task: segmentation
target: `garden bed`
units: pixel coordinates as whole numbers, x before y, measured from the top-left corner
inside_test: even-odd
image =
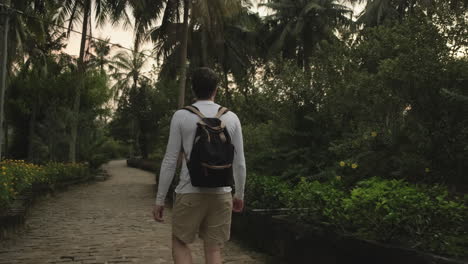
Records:
[[[408,263],[415,264],[468,264],[466,261],[451,259],[406,248],[384,244],[373,241],[359,239],[352,236],[341,235],[320,226],[304,224],[288,215],[275,215],[281,211],[246,210],[243,214],[233,214],[232,231],[233,237],[254,248],[276,257],[287,263],[347,264],[348,263],[373,264],[377,263],[382,264]]]
[[[24,224],[28,208],[30,208],[33,204],[35,199],[43,195],[53,193],[57,191],[61,191],[66,189],[71,186],[83,183],[88,182],[94,179],[93,177],[83,178],[70,180],[51,186],[44,184],[33,185],[31,189],[24,192],[16,197],[12,202],[9,208],[0,213],[0,238],[5,237],[10,231],[15,230],[20,227]]]
[[[25,220],[28,208],[31,206],[36,198],[42,195],[47,194],[66,189],[70,186],[90,181],[95,179],[94,174],[87,167],[81,165],[52,163],[44,166],[38,166],[25,163],[21,161],[5,161],[2,163],[3,177],[4,175],[2,186],[5,187],[2,194],[2,202],[3,206],[0,207],[0,238],[7,236],[9,232],[21,227]]]

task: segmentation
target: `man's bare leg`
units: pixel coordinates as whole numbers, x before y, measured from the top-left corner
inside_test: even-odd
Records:
[[[189,247],[183,242],[174,236],[173,235],[172,244],[172,249],[173,259],[175,264],[193,264],[192,260],[191,251]]]
[[[222,264],[221,247],[217,246],[209,245],[208,246],[205,242],[204,246],[205,258],[205,263],[208,264]]]

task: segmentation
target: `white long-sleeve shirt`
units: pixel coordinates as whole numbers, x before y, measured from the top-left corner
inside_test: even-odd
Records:
[[[170,185],[173,179],[175,173],[178,157],[183,148],[188,158],[190,156],[198,122],[201,118],[187,110],[178,110],[173,116],[171,121],[169,138],[165,155],[161,165],[158,189],[156,200],[156,204],[163,205]],[[226,124],[226,128],[230,136],[235,149],[233,164],[233,173],[236,192],[234,197],[243,200],[246,175],[246,169],[243,145],[243,139],[240,121],[235,113],[229,111],[220,118]],[[175,191],[177,193],[227,193],[232,191],[231,187],[208,188],[194,187],[191,183],[187,166],[184,158],[180,175],[180,179]],[[212,101],[204,101],[197,101],[194,105],[207,117],[215,117],[220,107]]]

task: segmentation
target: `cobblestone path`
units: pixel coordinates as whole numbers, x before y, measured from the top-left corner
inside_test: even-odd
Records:
[[[143,263],[172,263],[170,243],[171,231],[171,219],[170,210],[166,210],[166,222],[162,224],[155,222],[152,218],[151,209],[154,202],[153,186],[154,182],[154,174],[126,167],[125,161],[113,161],[105,166],[111,176],[107,181],[93,183],[72,187],[67,191],[61,192],[53,197],[43,197],[31,208],[26,221],[26,226],[20,233],[5,241],[0,241],[0,264],[81,263]],[[225,263],[265,263],[264,257],[260,254],[243,249],[233,242],[229,242],[224,249]],[[204,263],[202,245],[199,241],[191,246],[194,256],[194,263]]]

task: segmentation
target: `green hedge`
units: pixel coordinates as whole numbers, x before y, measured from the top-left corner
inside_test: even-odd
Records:
[[[445,255],[459,257],[468,257],[468,195],[463,198],[450,195],[446,187],[438,185],[434,186],[412,184],[401,180],[389,180],[376,177],[360,181],[350,189],[346,189],[340,176],[326,182],[310,181],[303,178],[296,184],[290,184],[283,182],[276,177],[259,176],[253,175],[248,180],[246,200],[251,207],[260,208],[277,208],[288,207],[292,215],[307,223],[317,224],[334,229],[338,232],[349,234],[365,239],[400,245],[425,251]]]

